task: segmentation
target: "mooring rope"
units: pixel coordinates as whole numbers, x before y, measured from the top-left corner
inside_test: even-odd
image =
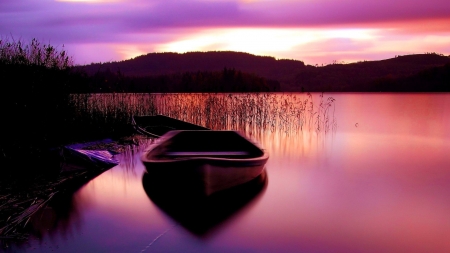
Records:
[[[141,253],[145,251],[153,244],[161,237],[174,228],[179,224],[176,224],[166,230],[162,233],[160,234],[151,242],[143,249],[140,251]]]

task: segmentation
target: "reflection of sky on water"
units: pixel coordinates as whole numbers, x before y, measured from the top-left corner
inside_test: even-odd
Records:
[[[172,251],[195,252],[399,252],[445,252],[450,250],[450,219],[447,215],[450,211],[450,172],[448,168],[450,161],[450,134],[444,129],[450,129],[449,113],[450,109],[449,95],[435,94],[333,94],[336,104],[337,131],[328,133],[309,131],[287,133],[278,131],[254,132],[247,134],[269,152],[270,157],[267,164],[268,182],[266,190],[254,201],[237,212],[210,237],[200,238],[177,224],[176,220],[155,205],[144,192],[142,182],[144,168],[139,159],[139,151],[134,156],[129,154],[125,162],[94,179],[74,195],[79,211],[79,221],[70,236],[59,234],[44,238],[40,245],[31,246],[27,251],[45,252],[50,249],[61,252],[140,252],[163,252]]]
[[[253,243],[262,238],[270,238],[265,245],[273,251],[285,247],[292,250],[301,245],[306,248],[328,250],[337,249],[360,252],[414,252],[433,251],[450,248],[447,239],[450,234],[450,220],[446,214],[450,208],[450,203],[448,199],[450,174],[446,165],[450,164],[447,155],[450,150],[448,144],[428,139],[396,137],[397,136],[337,134],[330,151],[321,153],[314,157],[279,157],[272,156],[268,164],[271,181],[267,192],[261,205],[249,219],[238,225],[243,231],[237,238],[244,237],[252,231],[259,231]],[[274,172],[278,166],[285,168]]]

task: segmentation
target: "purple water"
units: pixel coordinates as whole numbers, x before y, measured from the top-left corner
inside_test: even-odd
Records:
[[[195,232],[195,224],[190,227],[182,224],[181,219],[171,213],[194,207],[180,206],[178,210],[168,210],[155,203],[144,190],[143,179],[144,167],[139,159],[140,151],[135,152],[133,157],[121,157],[125,162],[105,172],[80,189],[63,205],[67,210],[54,210],[50,208],[35,223],[35,234],[28,244],[10,250],[16,252],[280,252],[450,252],[450,109],[450,94],[383,94],[346,93],[342,94],[324,94],[335,99],[334,115],[338,129],[326,132],[312,129],[288,132],[278,129],[262,131],[247,129],[246,135],[268,151],[270,156],[266,166],[267,180],[256,186],[256,194],[201,234]],[[233,201],[227,200],[224,205],[233,205]],[[155,190],[154,194],[165,194]]]

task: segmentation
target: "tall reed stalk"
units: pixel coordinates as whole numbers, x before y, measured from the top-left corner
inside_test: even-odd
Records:
[[[312,94],[284,93],[253,93],[249,94],[239,93],[226,94],[198,93],[149,94],[135,93],[120,93],[118,94],[79,94],[70,96],[72,104],[78,111],[79,115],[88,115],[90,120],[107,128],[114,128],[130,124],[132,115],[153,115],[160,114],[218,130],[243,130],[255,127],[262,130],[279,131],[287,133],[305,131],[327,132],[336,129],[337,123],[334,115],[335,99],[329,96],[325,101],[323,93],[319,95],[319,104],[315,106]]]

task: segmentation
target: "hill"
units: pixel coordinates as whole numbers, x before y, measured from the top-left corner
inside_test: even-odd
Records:
[[[443,66],[450,63],[450,57],[434,54],[416,54],[412,55],[398,56],[394,58],[377,61],[367,61],[348,64],[332,64],[321,67],[315,67],[309,66],[299,71],[297,75],[293,86],[285,87],[294,90],[299,90],[303,89],[309,91],[350,91],[355,92],[362,91],[389,91],[386,86],[381,90],[379,84],[380,80],[391,79],[400,79],[415,75],[422,71],[433,68]],[[413,86],[409,87],[405,86],[403,91],[416,91]],[[426,90],[426,86],[419,89]]]
[[[441,67],[450,62],[450,57],[436,54],[419,54],[398,56],[394,58],[377,61],[368,61],[346,64],[332,64],[324,66],[317,66],[305,65],[302,61],[281,59],[265,56],[258,56],[246,53],[226,51],[214,51],[212,52],[166,53],[151,53],[127,60],[117,62],[99,63],[76,67],[84,70],[90,75],[103,71],[118,71],[125,76],[134,77],[141,77],[176,74],[200,71],[221,71],[225,68],[231,68],[268,79],[277,81],[280,85],[281,91],[378,91],[376,87],[384,87],[379,85],[379,81],[387,78],[397,79],[415,75],[422,71],[436,67]]]
[[[273,57],[265,56],[258,56],[246,53],[227,51],[212,51],[210,52],[167,53],[151,53],[127,60],[116,62],[98,63],[82,66],[89,74],[93,74],[98,71],[109,69],[113,71],[119,70],[127,76],[138,76],[161,75],[188,72],[205,71],[221,71],[225,68],[233,68],[247,73],[256,74],[271,79],[277,79],[291,72],[306,67],[302,61],[290,60],[277,60]]]
[[[425,70],[423,70],[416,74],[404,77],[388,77],[380,78],[374,81],[373,84],[374,91],[380,90],[392,92],[396,92],[408,90],[412,90],[418,92],[450,92],[450,63],[443,66],[430,68]]]

